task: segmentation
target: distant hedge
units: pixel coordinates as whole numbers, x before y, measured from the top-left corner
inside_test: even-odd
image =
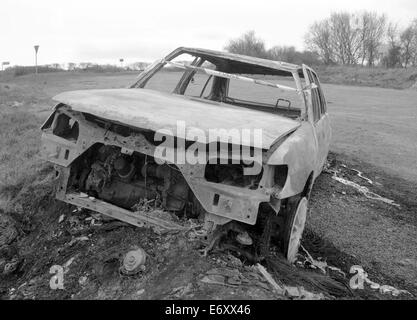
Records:
[[[9,72],[13,72],[14,76],[20,76],[30,74],[34,74],[36,70],[37,69],[33,66],[13,66],[15,67],[8,68],[7,71]],[[65,71],[64,69],[60,68],[53,67],[47,66],[38,66],[38,73],[47,73]]]

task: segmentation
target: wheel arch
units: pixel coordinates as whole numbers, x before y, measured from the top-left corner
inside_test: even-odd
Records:
[[[311,192],[314,182],[314,172],[312,171],[309,175],[306,182],[302,193],[301,196],[304,197],[304,196],[308,198],[309,200]]]

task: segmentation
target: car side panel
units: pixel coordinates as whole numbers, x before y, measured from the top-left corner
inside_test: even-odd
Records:
[[[303,120],[301,127],[298,129],[281,144],[271,155],[267,161],[268,165],[288,165],[288,174],[287,179],[283,188],[280,192],[278,197],[282,199],[301,193],[303,190],[311,173],[315,171],[319,152],[316,140],[314,137],[314,126],[309,122]]]

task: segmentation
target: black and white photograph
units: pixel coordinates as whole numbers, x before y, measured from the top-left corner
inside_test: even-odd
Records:
[[[197,1],[129,0],[0,0],[0,300],[135,300],[135,308],[146,307],[151,317],[205,318],[215,316],[254,319],[266,305],[275,311],[282,302],[291,305],[295,300],[339,301],[378,300],[415,300],[417,296],[417,2],[413,0],[321,0]]]

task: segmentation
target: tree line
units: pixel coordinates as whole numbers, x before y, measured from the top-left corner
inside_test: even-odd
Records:
[[[135,62],[123,67],[110,64],[100,64],[88,62],[74,63],[70,62],[61,64],[57,63],[47,64],[38,66],[38,73],[66,72],[66,71],[89,72],[95,72],[99,73],[110,72],[137,71],[142,71],[150,64],[145,62]],[[4,72],[16,76],[20,76],[35,73],[35,66],[22,66],[16,65],[7,68]]]
[[[374,12],[365,11],[357,13],[340,12],[331,14],[329,17],[312,24],[305,36],[306,51],[297,51],[295,47],[277,46],[267,49],[263,40],[257,37],[254,31],[247,32],[239,38],[230,40],[225,48],[227,51],[276,60],[280,60],[292,63],[304,63],[312,65],[322,64],[329,65],[353,65],[382,66],[387,68],[417,66],[417,18],[403,29],[396,24],[389,21],[386,15],[381,15]]]
[[[255,31],[248,31],[238,38],[230,40],[224,49],[232,53],[240,54],[279,61],[284,61],[290,63],[299,64],[304,63],[310,65],[314,65],[321,64],[320,57],[317,53],[309,50],[302,51],[297,51],[294,46],[275,46],[269,49],[267,49],[264,41],[255,35]]]

